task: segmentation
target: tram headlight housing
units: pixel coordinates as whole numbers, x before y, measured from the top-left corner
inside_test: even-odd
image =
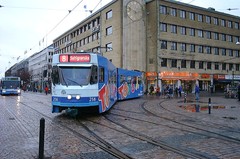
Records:
[[[71,100],[70,99],[73,97],[71,95],[67,95],[67,99]]]
[[[79,100],[80,99],[80,95],[76,95],[76,99]]]

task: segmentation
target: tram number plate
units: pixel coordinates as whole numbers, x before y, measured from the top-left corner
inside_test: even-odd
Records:
[[[96,97],[90,97],[89,100],[91,102],[95,102],[97,100]]]

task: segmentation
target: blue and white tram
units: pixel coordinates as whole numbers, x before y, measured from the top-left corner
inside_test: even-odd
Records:
[[[137,71],[132,71],[136,73],[133,80],[131,80],[130,84],[138,86],[134,87],[135,91],[130,91],[126,87],[130,88],[129,83],[119,82],[120,78],[124,80],[129,78],[126,74],[127,71],[122,69],[117,68],[106,58],[100,55],[92,53],[69,53],[65,54],[57,54],[53,56],[52,71],[52,113],[58,113],[64,110],[72,109],[76,109],[81,112],[81,110],[95,110],[99,113],[102,113],[108,110],[120,99],[125,99],[137,97],[143,95],[143,91],[142,82],[138,82],[141,80],[141,72]],[[142,88],[142,91],[139,90]],[[127,94],[131,96],[127,96]]]

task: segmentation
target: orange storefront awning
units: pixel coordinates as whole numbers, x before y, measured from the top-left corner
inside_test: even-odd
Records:
[[[166,71],[159,73],[161,74],[160,76],[162,77],[159,77],[163,80],[195,80],[199,79],[199,75],[198,73],[184,72],[177,72]]]

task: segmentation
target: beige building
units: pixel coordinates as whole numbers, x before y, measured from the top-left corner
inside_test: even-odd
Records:
[[[215,90],[223,90],[226,85],[238,82],[240,81],[240,45],[235,44],[239,42],[240,32],[240,17],[235,16],[219,12],[212,8],[203,8],[179,2],[167,0],[114,0],[54,40],[55,53],[76,52],[83,50],[98,52],[112,61],[115,66],[130,69],[134,69],[146,72],[146,85],[158,85],[163,89],[166,85],[170,85],[174,87],[183,86],[185,90],[192,91],[197,83],[202,90],[209,90],[210,86]]]

